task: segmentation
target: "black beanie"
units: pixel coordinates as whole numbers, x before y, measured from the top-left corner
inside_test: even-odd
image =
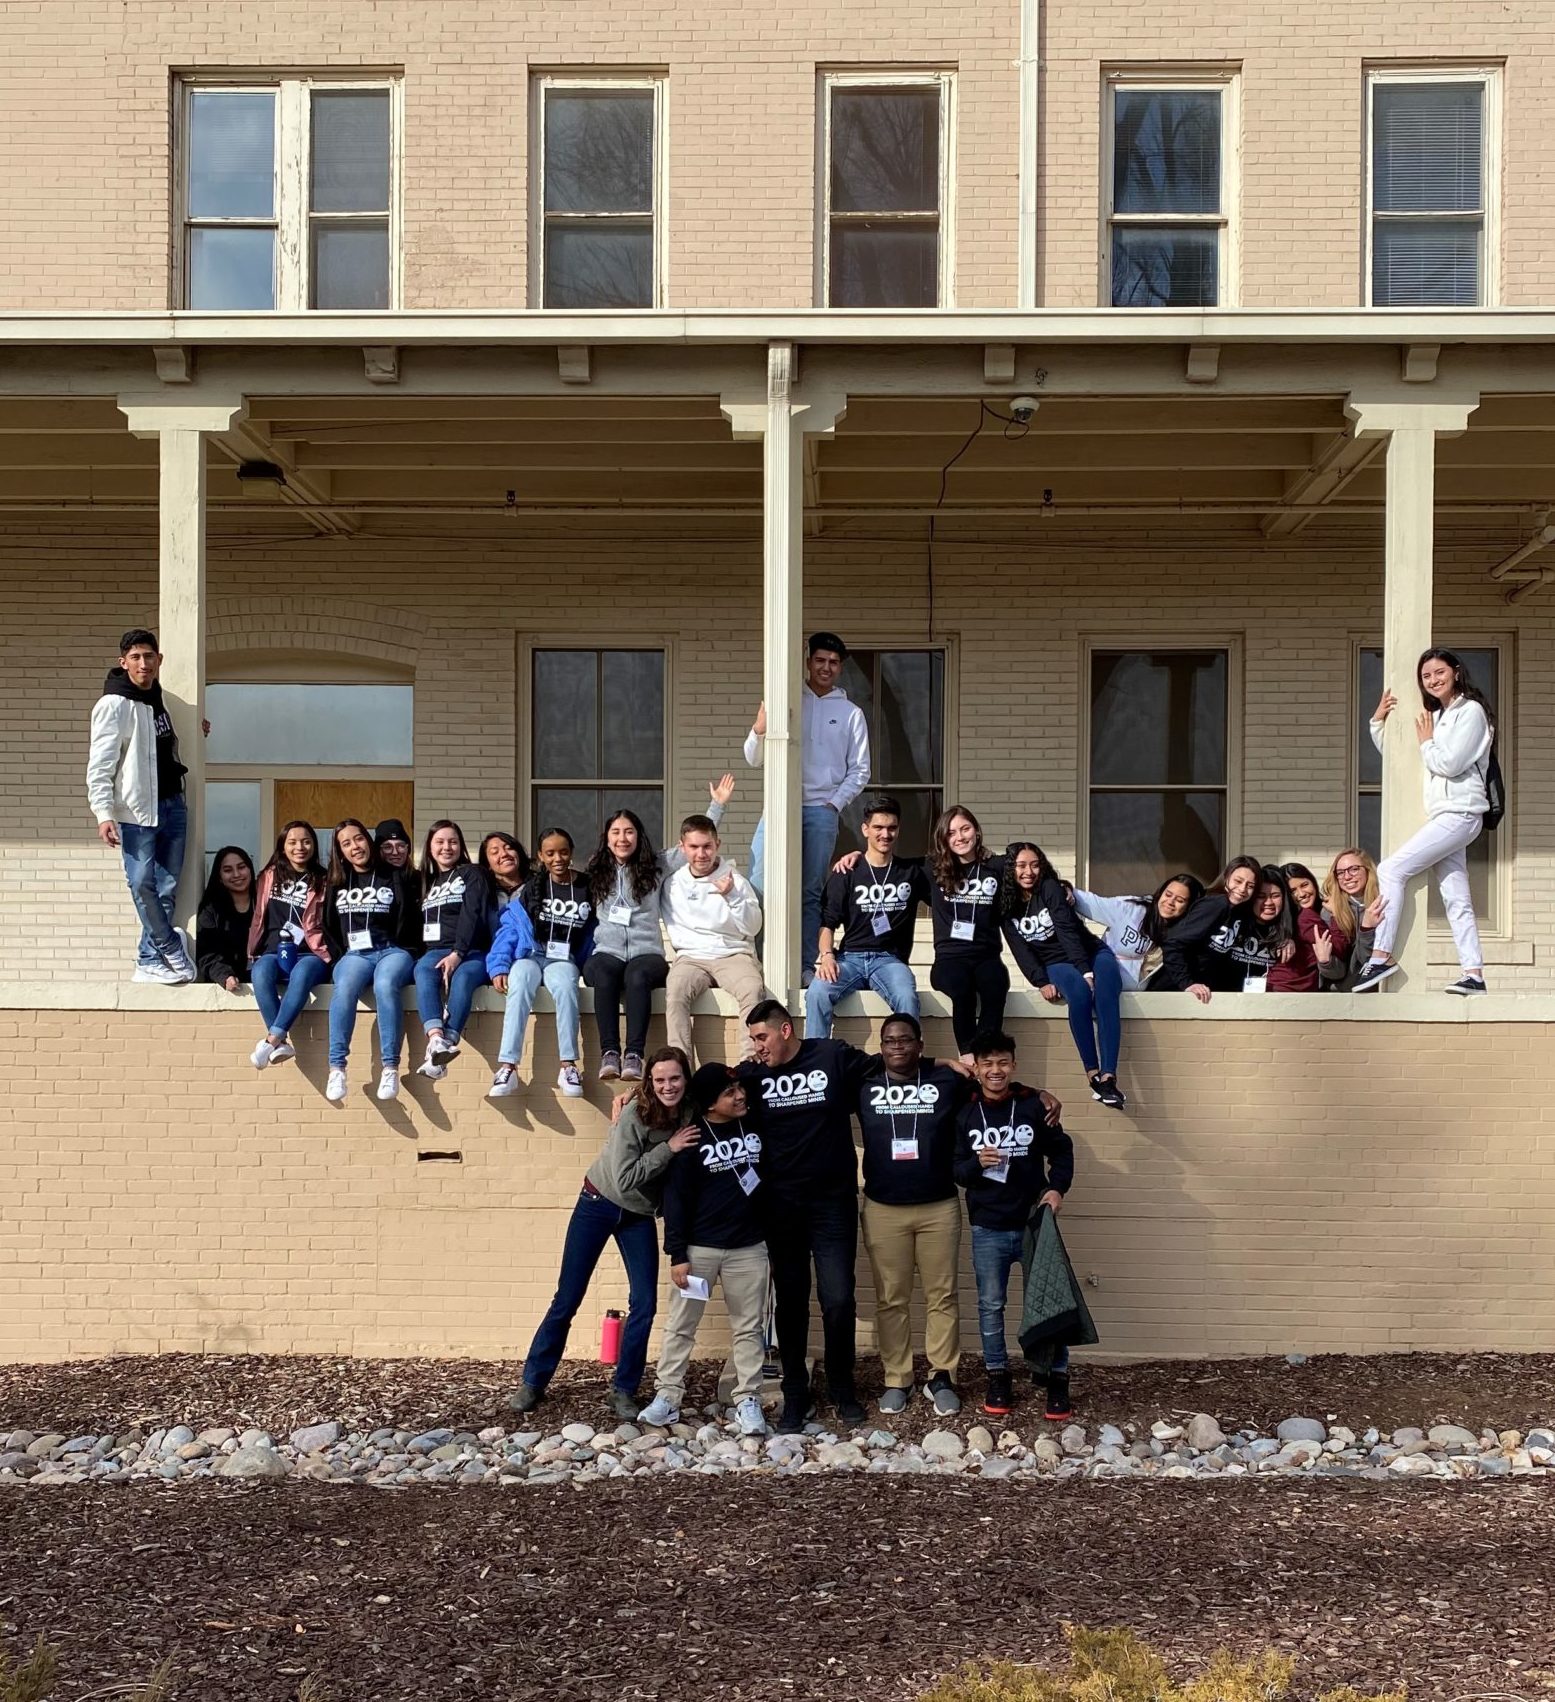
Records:
[[[687,1097],[696,1108],[704,1113],[712,1107],[720,1096],[738,1079],[732,1067],[725,1063],[711,1062],[702,1065],[695,1071],[688,1086]]]
[[[410,837],[403,824],[398,818],[388,818],[379,823],[374,832],[374,845],[381,847],[385,840],[395,839],[410,843]]]

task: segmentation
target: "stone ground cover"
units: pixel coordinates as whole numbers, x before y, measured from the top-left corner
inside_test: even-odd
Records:
[[[541,1412],[521,1421],[500,1408],[516,1367],[428,1362],[171,1357],[0,1369],[0,1645],[46,1636],[65,1656],[59,1699],[103,1695],[173,1656],[178,1702],[292,1698],[310,1674],[327,1700],[470,1697],[907,1698],[967,1658],[1057,1658],[1063,1621],[1130,1626],[1177,1660],[1271,1644],[1299,1657],[1299,1697],[1345,1682],[1378,1689],[1407,1680],[1412,1697],[1530,1702],[1555,1695],[1555,1443],[1550,1359],[1436,1356],[1086,1368],[1075,1378],[1081,1421],[1066,1431],[1041,1423],[1034,1406],[997,1425],[974,1411],[936,1420],[925,1404],[849,1433],[820,1418],[808,1438],[745,1442],[700,1410],[673,1434],[619,1425],[602,1412],[597,1370],[570,1366]],[[711,1400],[713,1368],[703,1368],[695,1399]]]

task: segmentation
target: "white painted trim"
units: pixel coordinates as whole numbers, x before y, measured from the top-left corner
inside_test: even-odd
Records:
[[[955,171],[956,132],[955,115],[956,75],[949,69],[915,70],[885,69],[873,72],[853,69],[846,71],[821,71],[817,103],[818,123],[815,256],[815,300],[829,311],[829,293],[831,225],[830,194],[830,139],[832,94],[838,89],[880,89],[934,86],[939,89],[939,147],[937,312],[954,307],[956,268]]]
[[[1111,67],[1104,69],[1101,123],[1100,229],[1098,303],[1112,311],[1158,312],[1162,309],[1111,309],[1111,233],[1117,224],[1180,225],[1186,228],[1215,228],[1219,234],[1217,268],[1219,307],[1236,307],[1240,297],[1241,232],[1240,209],[1242,145],[1240,67],[1235,65],[1167,67]],[[1221,210],[1218,215],[1116,214],[1113,207],[1115,128],[1115,96],[1119,89],[1142,92],[1217,91],[1221,94]]]
[[[1501,300],[1502,288],[1501,223],[1500,214],[1503,151],[1502,120],[1503,67],[1496,65],[1464,66],[1439,63],[1398,65],[1374,64],[1366,67],[1365,76],[1362,172],[1363,196],[1363,273],[1359,300],[1372,307],[1375,216],[1372,173],[1374,96],[1378,84],[1422,83],[1427,84],[1478,83],[1483,87],[1482,150],[1481,306],[1492,306]]]
[[[1017,178],[1018,206],[1017,237],[1017,306],[1022,309],[1036,309],[1039,298],[1039,242],[1041,211],[1041,74],[1042,0],[1020,0],[1020,36],[1018,70],[1018,96],[1019,104]]]

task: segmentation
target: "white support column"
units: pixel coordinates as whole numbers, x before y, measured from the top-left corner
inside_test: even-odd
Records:
[[[1462,435],[1478,401],[1418,403],[1366,402],[1352,396],[1345,410],[1356,423],[1356,437],[1386,434],[1383,680],[1399,700],[1386,725],[1382,752],[1381,846],[1384,857],[1398,848],[1424,824],[1423,782],[1414,720],[1421,703],[1414,670],[1418,656],[1433,643],[1435,446],[1437,437]],[[1405,973],[1384,985],[1384,990],[1423,989],[1427,972],[1424,881],[1410,884],[1393,951]],[[1375,705],[1361,704],[1360,712],[1368,717]]]
[[[797,992],[800,980],[802,744],[803,578],[805,437],[830,433],[845,406],[836,398],[794,399],[795,350],[786,342],[769,347],[766,403],[723,402],[736,439],[763,438],[763,693],[767,714],[763,769],[765,978],[771,992],[789,1002]]]
[[[177,903],[177,923],[191,932],[204,880],[204,721],[206,633],[205,596],[206,536],[206,434],[225,431],[246,409],[241,399],[169,401],[121,396],[118,403],[134,436],[159,440],[159,604],[157,634],[165,659],[160,680],[187,772],[188,839]]]

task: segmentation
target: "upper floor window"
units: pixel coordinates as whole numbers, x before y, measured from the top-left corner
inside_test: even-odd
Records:
[[[200,82],[183,84],[179,146],[180,297],[188,308],[221,310],[326,308],[377,309],[395,305],[395,89],[387,84],[290,78],[267,83]]]
[[[825,78],[822,105],[824,178],[821,241],[821,270],[825,305],[835,307],[935,307],[949,304],[947,232],[952,78],[945,72],[894,76],[840,75]]]
[[[539,114],[535,153],[540,230],[536,232],[539,273],[538,299],[543,308],[618,309],[662,306],[662,202],[664,92],[662,78],[591,81],[549,77],[538,80]]]
[[[1477,306],[1491,302],[1492,223],[1495,207],[1495,98],[1499,83],[1493,71],[1446,74],[1439,70],[1374,72],[1369,79],[1369,163],[1370,303],[1377,306]]]
[[[1225,306],[1234,300],[1233,233],[1236,80],[1224,74],[1195,82],[1118,73],[1108,78],[1106,275],[1111,305],[1123,307]]]

